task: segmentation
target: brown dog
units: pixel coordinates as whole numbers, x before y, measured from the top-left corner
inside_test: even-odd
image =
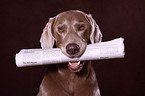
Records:
[[[56,46],[61,49],[62,52],[67,56],[71,58],[80,58],[85,51],[87,46],[90,40],[91,43],[96,43],[101,41],[102,35],[100,30],[98,26],[94,20],[91,15],[86,14],[83,12],[75,10],[71,10],[69,11],[63,12],[58,15],[55,17],[50,19],[45,28],[43,31],[42,35],[40,40],[42,48],[53,48],[55,42],[56,42]],[[44,78],[40,86],[40,90],[38,94],[38,96],[100,96],[100,92],[98,86],[95,74],[93,67],[92,69],[91,61],[77,61],[75,62],[69,62],[65,64],[49,65],[48,69]]]

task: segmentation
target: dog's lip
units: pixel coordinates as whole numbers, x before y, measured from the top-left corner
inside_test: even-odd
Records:
[[[78,54],[70,55],[68,54],[67,56],[70,58],[79,58],[80,56]]]
[[[74,62],[69,62],[68,64],[68,68],[73,72],[78,72],[83,68],[82,64],[83,66],[83,62],[81,61],[72,61]]]

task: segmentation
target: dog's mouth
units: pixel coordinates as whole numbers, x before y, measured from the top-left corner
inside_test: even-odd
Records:
[[[69,62],[68,64],[68,68],[73,72],[78,72],[83,68],[84,62],[82,61],[72,61],[74,62]]]

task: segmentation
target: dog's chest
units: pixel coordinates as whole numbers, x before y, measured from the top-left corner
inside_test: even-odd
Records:
[[[68,87],[67,85],[68,89],[68,91],[72,92],[72,94],[74,90],[77,85],[76,79],[74,78],[78,78],[73,74],[70,74],[69,79],[68,77],[67,83]]]
[[[83,86],[87,85],[87,80],[84,78],[80,77],[74,73],[69,73],[69,75],[65,74],[67,75],[61,77],[61,81],[59,82],[61,82],[61,86],[69,93],[74,93],[79,90],[81,86]]]

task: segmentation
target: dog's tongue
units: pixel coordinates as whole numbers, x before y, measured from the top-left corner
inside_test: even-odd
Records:
[[[75,62],[77,61],[73,62],[69,62],[69,67],[71,67],[73,69],[78,69],[80,65],[80,61]]]

